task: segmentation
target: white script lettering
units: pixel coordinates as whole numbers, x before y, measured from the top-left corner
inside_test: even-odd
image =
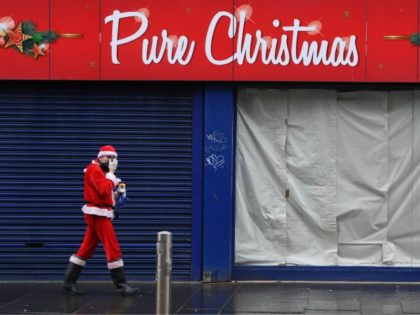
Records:
[[[149,50],[149,39],[143,39],[142,50],[142,60],[144,64],[159,63],[161,62],[166,52],[166,56],[169,63],[172,64],[178,63],[182,65],[186,65],[191,61],[195,47],[195,41],[192,41],[189,46],[189,39],[184,35],[180,36],[176,44],[171,40],[166,29],[163,29],[161,33],[161,43],[159,48],[159,36],[153,36],[151,42]],[[118,57],[118,46],[134,41],[138,39],[145,34],[148,28],[149,24],[147,17],[141,12],[126,12],[122,13],[116,9],[112,15],[107,16],[104,23],[108,23],[112,21],[112,39],[110,44],[112,49],[112,63],[116,64],[120,64]],[[138,18],[140,25],[139,29],[133,34],[125,38],[119,39],[119,23],[122,18]]]
[[[118,46],[124,44],[128,43],[135,40],[145,33],[148,27],[148,21],[146,17],[143,13],[137,12],[128,12],[122,13],[116,9],[112,15],[106,17],[105,22],[106,24],[112,21],[112,39],[110,44],[112,48],[112,62],[115,64],[120,64],[117,56],[118,54]],[[141,20],[140,27],[137,32],[129,36],[122,39],[118,39],[119,29],[119,23],[120,19],[129,17],[136,17]]]
[[[335,37],[331,45],[328,41],[324,40],[319,43],[315,41],[310,42],[303,40],[301,47],[298,47],[299,35],[304,32],[316,31],[315,26],[301,26],[299,19],[294,19],[294,26],[285,26],[281,28],[286,34],[282,34],[279,38],[273,38],[269,46],[263,35],[261,30],[257,30],[254,36],[249,33],[245,33],[246,17],[246,12],[240,12],[239,22],[231,12],[221,11],[214,16],[208,28],[206,39],[205,48],[207,58],[212,64],[219,65],[224,65],[232,62],[236,60],[240,66],[245,63],[254,64],[259,57],[264,64],[284,65],[288,65],[291,61],[295,64],[302,64],[306,66],[323,64],[324,65],[330,65],[334,67],[347,65],[353,67],[358,64],[358,54],[355,35],[349,36],[348,42],[343,38],[339,37]],[[227,36],[231,39],[237,36],[237,42],[234,54],[223,59],[218,60],[214,58],[213,49],[213,37],[220,18],[229,18],[230,22]],[[273,26],[278,29],[280,25],[278,20],[273,20]],[[288,41],[290,31],[292,36],[291,45]]]
[[[286,66],[292,64],[308,66],[313,65],[322,65],[335,67],[342,66],[356,67],[359,61],[359,56],[356,43],[357,38],[354,34],[347,37],[336,37],[331,41],[324,40],[320,41],[299,40],[300,35],[316,31],[316,26],[302,26],[299,19],[294,19],[293,25],[287,26],[281,26],[279,20],[275,19],[272,23],[274,30],[269,31],[271,35],[276,32],[277,36],[265,36],[261,30],[257,29],[254,34],[246,31],[246,27],[248,19],[245,11],[240,11],[238,16],[226,11],[220,11],[214,15],[208,27],[205,42],[205,55],[210,63],[216,65],[225,65],[235,62],[239,65],[246,64],[253,64],[259,60],[266,65],[277,65]],[[183,35],[179,36],[169,35],[167,29],[162,29],[160,35],[145,38],[149,27],[148,17],[142,11],[128,12],[122,12],[115,10],[112,15],[105,17],[105,24],[112,22],[112,36],[110,44],[112,51],[111,55],[113,64],[120,64],[118,57],[118,47],[142,39],[139,48],[142,62],[147,65],[160,63],[164,58],[170,64],[188,65],[193,58],[196,42]],[[214,38],[216,32],[225,36],[230,41],[236,39],[234,51],[222,57],[218,57]],[[140,23],[137,31],[126,37],[120,38],[119,33],[120,21],[127,18],[135,19]],[[219,23],[225,19],[229,22],[227,31],[223,29],[226,24]]]

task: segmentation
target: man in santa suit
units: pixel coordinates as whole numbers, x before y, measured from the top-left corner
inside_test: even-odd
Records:
[[[115,172],[118,166],[117,153],[114,147],[110,145],[101,147],[96,160],[92,161],[85,170],[84,181],[84,198],[87,203],[82,209],[87,226],[84,239],[78,251],[70,257],[70,261],[65,274],[64,282],[62,287],[68,294],[79,295],[84,293],[76,289],[76,282],[82,269],[85,265],[87,260],[91,258],[99,242],[102,242],[105,252],[112,279],[120,294],[125,295],[135,295],[139,293],[139,289],[130,287],[127,283],[123,267],[122,253],[113,227],[112,220],[114,217],[114,208],[118,194],[114,193],[115,188],[121,180],[115,176]]]

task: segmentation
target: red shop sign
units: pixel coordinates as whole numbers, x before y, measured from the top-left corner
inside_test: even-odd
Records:
[[[70,2],[57,0],[42,0],[35,5],[30,0],[18,0],[4,4],[2,12],[12,12],[0,18],[0,79],[67,79],[90,80],[165,80],[238,81],[295,81],[416,82],[418,78],[418,61],[417,52],[420,36],[418,32],[418,0],[326,0],[318,3],[306,0],[292,2],[288,1],[260,0],[256,2],[237,0],[217,0],[204,2],[191,0],[75,0]]]

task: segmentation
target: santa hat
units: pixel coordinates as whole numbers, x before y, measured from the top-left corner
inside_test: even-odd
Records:
[[[106,145],[101,147],[97,157],[99,158],[103,156],[111,155],[117,157],[118,155],[115,148],[113,146],[109,145]]]

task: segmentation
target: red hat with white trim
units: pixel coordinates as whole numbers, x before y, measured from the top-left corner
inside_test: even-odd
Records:
[[[100,158],[100,157],[109,155],[113,156],[118,157],[118,155],[115,148],[113,146],[109,145],[106,145],[101,147],[97,157]]]

